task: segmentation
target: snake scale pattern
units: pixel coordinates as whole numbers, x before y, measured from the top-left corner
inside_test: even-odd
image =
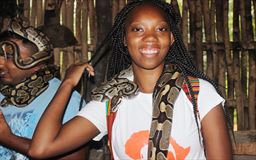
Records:
[[[48,38],[45,34],[37,30],[33,27],[29,25],[28,21],[25,20],[20,17],[16,17],[9,22],[8,29],[9,31],[17,34],[27,39],[36,45],[39,51],[37,53],[33,53],[31,57],[24,59],[23,60],[20,56],[19,51],[16,46],[14,53],[13,51],[15,64],[20,68],[23,69],[27,69],[32,67],[38,64],[43,61],[50,59],[53,55],[52,50],[53,52],[53,48]]]
[[[129,77],[133,75],[132,68],[130,67],[127,69],[122,71],[111,80],[106,83],[101,85],[101,86],[96,88],[92,90],[92,92],[91,96],[93,100],[100,101],[111,100],[111,112],[115,112],[118,110],[118,106],[121,102],[122,98],[125,97],[131,98],[132,96],[136,96],[137,92],[138,94],[139,89],[137,85],[131,81],[126,78]]]
[[[151,126],[149,138],[148,151],[148,159],[153,160],[157,159],[158,160],[162,160],[167,159],[167,155],[168,151],[170,134],[171,133],[172,123],[174,104],[176,99],[179,94],[180,90],[181,90],[184,79],[179,72],[172,71],[168,70],[165,70],[165,71],[160,78],[159,81],[156,86],[153,95],[153,109]]]

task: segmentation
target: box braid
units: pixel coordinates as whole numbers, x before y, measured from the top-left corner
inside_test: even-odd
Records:
[[[192,91],[192,86],[189,80],[188,81],[188,76],[198,77],[207,81],[211,83],[219,94],[222,95],[222,94],[217,85],[214,81],[209,78],[202,72],[197,69],[194,64],[191,57],[188,53],[182,40],[181,35],[177,27],[178,22],[182,19],[176,14],[175,14],[173,6],[161,0],[134,0],[127,4],[117,15],[115,19],[115,22],[110,32],[106,38],[105,43],[112,38],[112,56],[109,61],[107,77],[108,80],[118,73],[124,69],[128,68],[131,64],[131,58],[127,48],[124,44],[124,39],[126,18],[127,18],[131,10],[133,10],[135,7],[144,3],[152,3],[156,5],[163,10],[166,14],[167,19],[169,23],[171,31],[174,37],[174,43],[170,48],[167,55],[165,60],[165,64],[175,64],[178,68],[178,69],[183,75],[187,84],[192,97],[192,102],[195,120],[198,128],[198,133],[200,132],[197,117],[197,110],[196,106],[197,106],[193,90]],[[228,120],[229,118],[227,110],[224,106],[225,115]]]

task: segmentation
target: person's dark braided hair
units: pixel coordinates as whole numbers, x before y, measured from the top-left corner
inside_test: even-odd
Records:
[[[118,14],[115,19],[115,22],[111,31],[107,36],[106,41],[112,38],[112,56],[110,59],[108,67],[107,79],[110,79],[124,69],[128,68],[131,64],[131,58],[128,51],[127,47],[124,46],[124,38],[126,18],[127,18],[129,14],[135,7],[144,3],[152,3],[162,9],[166,14],[167,19],[169,23],[171,31],[174,37],[174,42],[170,48],[166,57],[165,62],[167,64],[172,64],[176,65],[178,69],[182,74],[187,82],[190,93],[192,97],[192,101],[195,120],[197,125],[198,131],[199,133],[199,125],[197,119],[197,106],[193,90],[192,91],[192,86],[189,80],[188,81],[188,76],[198,77],[207,81],[211,83],[219,94],[222,95],[222,94],[217,85],[214,81],[209,78],[202,72],[197,69],[194,64],[191,57],[188,53],[182,40],[181,35],[177,27],[177,25],[181,18],[174,13],[175,11],[172,5],[165,2],[161,0],[136,0],[127,4]]]

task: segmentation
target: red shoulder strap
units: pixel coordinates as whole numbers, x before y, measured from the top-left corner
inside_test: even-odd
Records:
[[[199,86],[199,79],[195,77],[189,76],[188,77],[190,84],[191,82],[192,90],[194,93],[195,98],[196,102],[196,110],[198,113],[198,102]],[[184,81],[183,86],[182,84],[182,88],[185,93],[190,101],[192,102],[192,96],[189,90],[188,84]]]
[[[106,102],[106,118],[107,122],[108,138],[108,142],[109,148],[111,155],[111,160],[113,160],[114,159],[112,149],[112,129],[114,121],[116,116],[116,112],[111,112],[111,100],[110,100]]]

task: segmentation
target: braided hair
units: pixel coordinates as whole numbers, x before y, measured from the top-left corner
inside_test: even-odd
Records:
[[[131,65],[132,61],[127,48],[124,44],[124,38],[125,26],[126,20],[129,14],[135,7],[140,5],[144,3],[151,3],[157,6],[165,12],[172,33],[174,38],[174,42],[170,48],[165,59],[165,64],[172,64],[176,65],[178,69],[182,74],[184,76],[185,80],[188,85],[189,91],[192,97],[192,102],[194,115],[198,130],[199,134],[199,125],[197,119],[197,106],[196,102],[195,95],[192,89],[192,86],[187,76],[191,76],[203,79],[211,83],[219,94],[222,95],[222,94],[216,83],[201,71],[198,70],[194,64],[192,58],[188,53],[182,40],[180,32],[177,25],[181,19],[175,11],[172,5],[161,0],[134,0],[127,4],[117,15],[112,29],[104,41],[108,41],[112,37],[112,56],[110,59],[108,67],[107,78],[108,80],[121,71],[127,68]],[[226,115],[226,110],[224,107]]]

